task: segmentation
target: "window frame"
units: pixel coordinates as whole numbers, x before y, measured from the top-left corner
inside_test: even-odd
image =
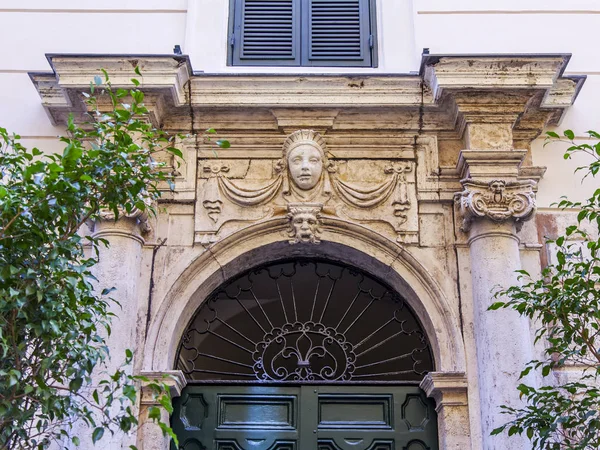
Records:
[[[236,8],[237,4],[241,5],[244,0],[229,0],[229,10],[227,34],[227,67],[292,67],[303,68],[307,67],[316,68],[322,67],[353,68],[369,69],[378,67],[378,38],[376,0],[363,0],[367,11],[361,13],[361,17],[368,17],[364,22],[369,28],[366,32],[366,36],[372,36],[372,44],[363,43],[366,54],[364,58],[355,62],[347,60],[309,60],[310,25],[308,20],[310,12],[307,7],[308,0],[299,0],[300,7],[294,16],[294,23],[298,30],[299,35],[293,44],[297,46],[295,58],[290,60],[262,59],[246,60],[242,62],[240,54],[242,50],[241,39],[242,8]],[[236,52],[238,52],[236,61]]]

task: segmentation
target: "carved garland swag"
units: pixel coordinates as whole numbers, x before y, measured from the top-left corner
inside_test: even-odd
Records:
[[[277,162],[275,178],[267,184],[258,188],[248,186],[243,182],[234,182],[228,177],[229,167],[222,164],[204,165],[203,170],[208,179],[203,192],[202,204],[211,220],[216,223],[222,211],[224,197],[233,203],[245,207],[252,207],[262,205],[272,201],[281,192],[287,207],[290,224],[290,243],[305,242],[318,243],[319,221],[322,209],[334,195],[351,208],[368,209],[381,205],[391,197],[394,217],[405,218],[404,212],[410,208],[406,174],[412,170],[410,162],[391,164],[384,168],[384,174],[389,174],[389,178],[382,183],[366,187],[357,185],[339,178],[336,165],[327,158],[326,144],[319,134],[311,130],[300,130],[291,134],[286,140],[283,147],[283,157]],[[293,227],[296,213],[313,214],[310,223],[310,232]]]

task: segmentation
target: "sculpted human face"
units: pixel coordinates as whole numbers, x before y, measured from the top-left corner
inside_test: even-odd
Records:
[[[308,242],[315,239],[315,228],[317,225],[317,220],[314,214],[306,212],[302,212],[295,215],[292,220],[292,226],[295,232],[295,235],[298,240],[304,242]]]
[[[316,186],[320,179],[322,171],[323,163],[320,152],[315,148],[309,145],[300,145],[292,150],[288,155],[288,166],[290,174],[292,178],[300,189],[307,190],[311,189]]]

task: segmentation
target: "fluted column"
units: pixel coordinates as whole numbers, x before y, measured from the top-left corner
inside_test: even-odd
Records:
[[[517,228],[534,214],[535,204],[532,181],[503,180],[499,179],[487,181],[467,179],[461,181],[464,190],[460,193],[459,206],[463,219],[462,230],[468,233],[468,243],[470,251],[473,297],[474,327],[481,408],[482,438],[482,448],[488,450],[524,450],[532,447],[526,436],[490,436],[491,431],[508,420],[508,416],[501,414],[500,405],[518,407],[522,405],[517,388],[520,374],[526,363],[533,359],[531,339],[528,320],[511,309],[488,311],[489,306],[494,302],[493,292],[500,288],[505,288],[518,283],[516,271],[521,268]]]

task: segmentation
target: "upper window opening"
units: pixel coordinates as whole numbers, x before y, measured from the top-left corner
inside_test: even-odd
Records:
[[[229,64],[236,66],[322,66],[375,67],[375,51],[374,0],[231,0],[231,4]]]

